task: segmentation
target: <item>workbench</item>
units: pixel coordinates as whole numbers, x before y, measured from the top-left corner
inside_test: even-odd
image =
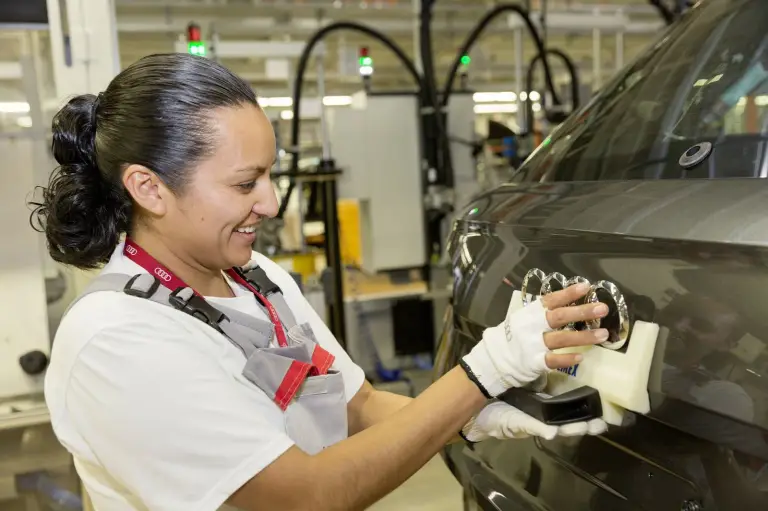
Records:
[[[409,364],[410,362],[398,356],[395,349],[395,333],[396,303],[400,300],[410,300],[417,299],[433,301],[435,308],[434,314],[435,324],[433,330],[439,331],[444,305],[450,296],[450,289],[430,291],[427,282],[417,278],[404,282],[392,281],[388,275],[384,274],[373,275],[355,271],[345,271],[343,280],[344,290],[346,338],[347,350],[354,361],[369,374],[375,371],[375,350],[384,365],[390,368],[401,367],[403,362]],[[418,277],[418,272],[414,272],[414,277]]]
[[[401,283],[393,282],[388,275],[373,275],[356,272],[344,271],[344,299],[346,303],[358,301],[387,300],[424,295],[428,289],[427,283],[422,280],[413,280]]]

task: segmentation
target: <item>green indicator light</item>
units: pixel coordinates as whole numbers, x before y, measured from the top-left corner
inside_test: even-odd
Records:
[[[359,60],[359,65],[362,66],[372,66],[373,62],[371,57],[360,57]]]
[[[201,56],[205,56],[206,52],[205,43],[201,42],[188,42],[188,52],[193,55]]]
[[[471,63],[471,59],[469,55],[463,55],[461,58],[461,64],[465,65],[465,66],[470,64]]]

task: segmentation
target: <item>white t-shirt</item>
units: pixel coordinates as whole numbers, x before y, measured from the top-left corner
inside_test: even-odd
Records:
[[[99,292],[85,297],[67,313],[57,332],[45,381],[45,395],[55,433],[64,446],[73,454],[77,470],[97,511],[212,511],[218,509],[235,491],[294,444],[286,433],[283,412],[260,390],[241,375],[245,362],[243,354],[221,335],[194,318],[166,306],[118,292]],[[352,362],[285,270],[256,252],[253,257],[281,289],[298,323],[310,323],[320,345],[337,357],[332,368],[343,374],[347,402],[357,393],[365,378],[362,370]],[[236,297],[207,299],[263,319],[268,319],[251,294],[236,284],[232,284]],[[146,271],[125,257],[121,243],[102,272],[135,275]]]

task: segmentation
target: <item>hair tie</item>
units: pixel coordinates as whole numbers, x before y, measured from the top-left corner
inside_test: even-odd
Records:
[[[97,117],[97,111],[100,105],[100,103],[103,97],[103,92],[100,92],[96,97],[92,105],[91,114],[91,118],[92,124],[95,129]]]

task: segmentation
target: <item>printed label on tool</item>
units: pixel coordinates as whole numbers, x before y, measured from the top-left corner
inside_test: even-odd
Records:
[[[577,371],[579,367],[579,363],[575,365],[570,367],[564,368],[558,368],[557,371],[574,377],[577,375]]]

